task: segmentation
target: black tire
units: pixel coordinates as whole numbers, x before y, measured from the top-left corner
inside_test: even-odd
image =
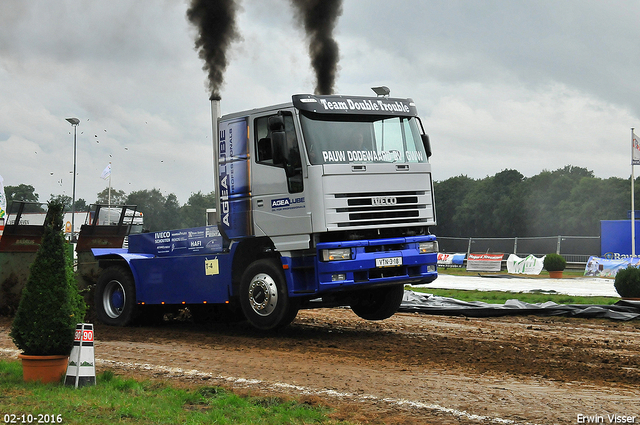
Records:
[[[274,330],[285,326],[293,321],[298,311],[298,305],[289,298],[283,271],[278,261],[273,259],[262,259],[252,263],[243,274],[240,286],[240,303],[244,314],[248,322],[257,329],[264,330]]]
[[[404,294],[404,285],[395,285],[393,286],[378,288],[360,292],[355,295],[357,300],[352,303],[351,308],[354,313],[360,317],[367,320],[383,320],[393,316],[401,305]]]
[[[289,305],[287,311],[285,315],[282,319],[279,326],[280,328],[284,327],[288,325],[295,320],[299,311],[299,300],[295,298],[289,298]]]
[[[111,266],[102,272],[97,283],[94,298],[97,319],[105,324],[113,326],[127,326],[133,323],[136,316],[137,309],[134,279],[127,267],[121,266]]]

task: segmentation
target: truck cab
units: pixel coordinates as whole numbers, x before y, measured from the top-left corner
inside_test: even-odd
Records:
[[[398,99],[337,96],[293,95],[291,103],[227,115],[217,119],[219,135],[215,161],[219,199],[218,221],[221,232],[253,254],[249,257],[273,256],[276,263],[285,265],[288,297],[294,299],[299,307],[336,303],[349,305],[361,316],[386,318],[396,311],[401,301],[403,284],[427,283],[436,279],[437,243],[428,227],[436,224],[430,162],[430,147],[412,99]],[[242,299],[253,297],[238,290]],[[261,291],[255,297],[265,296]]]

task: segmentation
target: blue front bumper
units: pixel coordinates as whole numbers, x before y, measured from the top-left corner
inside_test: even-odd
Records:
[[[435,236],[416,236],[410,237],[321,243],[317,244],[316,267],[319,292],[324,292],[328,290],[345,289],[349,287],[370,286],[381,284],[392,284],[429,283],[437,278],[437,252],[419,253],[419,242],[436,241]],[[322,261],[322,249],[347,248],[351,249],[351,260]],[[382,258],[389,259],[395,259],[390,263],[401,263],[393,266],[382,266],[375,261]]]

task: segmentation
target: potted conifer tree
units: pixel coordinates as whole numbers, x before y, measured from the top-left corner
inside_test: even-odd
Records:
[[[563,271],[566,267],[566,260],[561,255],[554,253],[546,254],[543,261],[543,268],[548,271],[551,278],[562,278]]]
[[[10,334],[15,344],[23,353],[18,356],[22,359],[24,381],[58,382],[66,370],[69,355],[73,347],[76,324],[83,321],[86,309],[86,305],[78,290],[73,268],[73,261],[68,253],[67,246],[62,229],[64,204],[59,201],[51,201],[48,205],[48,212],[45,220],[43,237],[35,258],[30,268],[30,273],[26,284],[23,289],[19,305],[13,321]],[[50,366],[54,367],[53,372],[47,372]]]

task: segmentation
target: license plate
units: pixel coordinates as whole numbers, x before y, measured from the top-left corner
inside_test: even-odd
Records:
[[[402,257],[392,257],[388,258],[377,258],[376,261],[376,267],[390,267],[401,266],[402,264]]]

